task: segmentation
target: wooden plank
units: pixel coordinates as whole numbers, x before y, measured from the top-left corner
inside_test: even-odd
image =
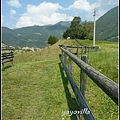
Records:
[[[2,50],[16,50],[13,48],[2,48]]]
[[[2,54],[2,57],[10,56],[14,56],[14,54]]]
[[[15,53],[11,52],[3,52],[2,55],[13,55]]]
[[[2,61],[2,64],[5,63],[14,61],[11,59],[6,59]]]
[[[3,66],[5,64],[3,63],[12,62],[12,66],[13,64],[14,52],[12,50],[15,50],[12,48],[3,48],[1,49],[5,51],[2,51],[2,56],[1,54],[2,62]],[[7,50],[11,50],[10,52]]]
[[[13,56],[7,56],[5,57],[6,56],[2,57],[2,60],[9,59],[11,59],[15,57]]]

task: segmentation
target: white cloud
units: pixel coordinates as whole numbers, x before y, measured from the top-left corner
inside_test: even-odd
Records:
[[[70,16],[68,16],[65,14],[59,13],[59,10],[63,8],[58,4],[48,2],[44,2],[38,5],[39,6],[32,5],[28,4],[30,5],[27,5],[26,10],[26,12],[22,14],[17,23],[16,22],[16,26],[17,28],[22,27],[35,25],[39,25],[54,24],[60,21],[71,20],[74,18]]]
[[[68,10],[77,10],[77,12],[82,12],[79,14],[83,15],[84,13],[84,17],[90,19],[92,19],[93,15],[93,11],[95,7],[97,10],[96,12],[97,16],[96,14],[97,19],[101,16],[103,15],[112,8],[117,6],[118,5],[118,1],[112,0],[97,0],[96,2],[92,3],[91,3],[87,0],[75,0],[75,2],[67,8],[65,9]]]
[[[114,7],[117,6],[118,2],[113,0],[98,0],[95,2],[91,3],[87,0],[75,0],[73,4],[66,8],[64,8],[57,3],[45,2],[43,2],[36,6],[34,5],[28,4],[26,7],[26,11],[22,14],[20,16],[16,24],[16,26],[17,28],[22,27],[35,25],[39,25],[54,24],[60,21],[71,21],[75,15],[79,15],[80,16],[82,20],[92,20],[93,22],[93,11],[95,7],[97,9],[96,16],[97,19],[104,14],[109,10]],[[70,16],[68,15],[69,13],[73,15],[74,16]],[[15,14],[15,10],[13,13],[11,10],[11,13]],[[9,0],[14,2],[15,0]],[[64,13],[67,12],[68,14]],[[17,2],[18,1],[19,2],[18,0],[16,0]],[[61,12],[62,9],[62,14]]]
[[[12,15],[16,14],[16,11],[12,9],[10,11],[11,16]]]
[[[91,3],[86,0],[76,0],[74,3],[67,8],[67,9],[71,10],[69,9],[77,9],[89,12],[90,11],[96,6],[96,3],[92,4],[89,4]]]
[[[87,0],[75,0],[75,2],[66,9],[77,9],[86,11],[90,12],[89,11],[94,9],[96,6],[96,8],[100,8],[107,9],[112,7],[110,6],[117,6],[118,5],[118,1],[116,0],[117,1],[113,0],[97,0],[96,2],[92,3],[91,3]]]
[[[21,7],[21,5],[19,1],[20,0],[11,0],[8,2],[6,3],[13,7],[17,7],[15,8]]]
[[[97,15],[97,19],[101,16],[105,14],[106,12],[115,7],[118,5],[118,1],[116,0],[117,1],[113,0],[99,0],[95,3],[97,4],[96,10],[97,9],[96,15],[97,13],[96,17]]]
[[[77,13],[75,14],[80,15],[81,19],[84,20],[89,20],[87,21],[92,20],[93,20],[93,12],[94,8],[99,7],[99,4],[97,2],[91,3],[87,0],[75,0],[75,2],[73,4],[66,8],[66,10],[72,11],[71,10],[77,11],[75,12]]]

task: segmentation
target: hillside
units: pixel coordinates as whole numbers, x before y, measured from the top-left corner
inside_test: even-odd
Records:
[[[118,6],[110,10],[102,16],[96,21],[96,40],[100,40],[113,41],[118,41]]]
[[[78,45],[74,40],[60,40],[55,44],[51,46],[47,47],[40,51],[31,52],[19,51],[15,51],[14,66],[10,67],[11,63],[6,63],[2,71],[2,119],[5,120],[11,119],[14,120],[18,119],[27,120],[33,119],[31,120],[61,120],[63,117],[67,120],[76,120],[76,115],[69,116],[71,115],[66,114],[62,117],[62,112],[67,111],[73,111],[78,110],[78,106],[76,104],[76,99],[71,88],[70,84],[67,83],[67,78],[60,63],[59,56],[61,52],[59,48],[59,44],[72,45]],[[87,54],[88,58],[88,63],[93,67],[108,77],[118,83],[118,46],[116,42],[106,42],[96,41],[96,43],[101,49],[97,52],[91,52]],[[98,87],[89,77],[87,77],[86,94],[86,100],[95,118],[99,120],[118,120],[118,106],[100,89]],[[80,73],[79,75],[80,70],[74,63],[72,69],[72,74],[79,88]],[[92,45],[92,41],[80,40],[81,44],[88,45]],[[107,69],[109,65],[109,70]]]
[[[22,27],[24,28],[14,29],[12,30],[6,27],[2,27],[2,42],[9,45],[16,46],[25,47],[23,46],[34,47],[38,47],[43,48],[47,46],[48,46],[47,41],[49,36],[52,35],[53,35],[59,38],[60,40],[63,36],[63,34],[70,25],[71,24],[70,20],[69,22],[62,21],[64,22],[60,22],[54,25],[36,26]],[[96,21],[96,40],[116,41],[118,41],[118,7],[115,7],[107,12]],[[83,20],[82,23],[84,22]]]
[[[60,22],[54,25],[38,26],[33,26],[25,27],[17,29],[14,29],[12,30],[6,27],[2,27],[2,42],[9,45],[16,46],[24,47],[25,46],[34,47],[38,47],[42,48],[47,46],[46,40],[47,41],[49,36],[52,35],[57,36],[59,39],[62,38],[62,35],[67,28],[68,27],[70,26],[70,22]]]

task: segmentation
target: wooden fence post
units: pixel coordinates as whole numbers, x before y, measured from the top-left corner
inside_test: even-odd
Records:
[[[82,46],[82,52],[80,53],[84,54],[84,46]]]
[[[81,69],[80,74],[80,90],[84,98],[85,98],[86,84],[86,77],[87,77],[84,71]],[[82,60],[87,63],[87,56],[86,55],[82,55],[81,57],[81,61]]]
[[[66,60],[67,56],[64,52],[64,62],[66,65]],[[65,45],[64,48],[65,49],[67,49]]]
[[[13,55],[12,60],[12,67],[13,65],[13,58],[14,56],[12,50],[10,54],[11,54],[12,57]]]
[[[77,47],[77,58],[78,56],[78,45]]]
[[[64,53],[61,49],[61,54],[63,60]],[[58,45],[62,47],[65,45],[61,44],[63,45]]]
[[[66,55],[61,49],[62,58],[65,64],[66,64]],[[66,49],[66,46],[62,45],[63,48]]]
[[[72,74],[72,60],[69,56],[68,61],[68,68],[71,74]],[[72,52],[72,49],[70,47],[69,52],[73,53]]]
[[[64,53],[61,49],[62,60],[63,59]]]
[[[86,85],[86,77],[87,77],[84,71],[81,69],[80,72],[80,90],[85,100]],[[81,57],[81,61],[82,60],[85,62],[87,62],[87,56],[86,55],[82,55]],[[80,120],[84,120],[83,115],[80,115],[79,118]],[[86,47],[85,50],[86,52]]]

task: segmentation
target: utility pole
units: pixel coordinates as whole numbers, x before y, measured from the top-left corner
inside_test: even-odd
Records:
[[[95,46],[95,34],[96,22],[96,8],[94,8],[94,15],[93,13],[94,19],[94,32],[93,35],[94,33],[93,38],[93,46]]]

